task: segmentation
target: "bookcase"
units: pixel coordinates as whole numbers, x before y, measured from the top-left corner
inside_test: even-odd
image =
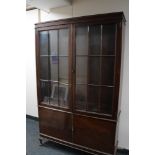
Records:
[[[58,20],[54,21],[39,23],[35,24],[36,40],[36,56],[37,78],[38,109],[39,115],[39,119],[40,139],[45,138],[51,141],[72,147],[93,154],[110,154],[112,155],[116,153],[117,145],[117,137],[119,117],[120,111],[118,102],[119,98],[120,75],[121,65],[121,58],[123,39],[122,39],[125,22],[125,18],[123,12],[115,12],[117,13],[112,13],[79,17]]]

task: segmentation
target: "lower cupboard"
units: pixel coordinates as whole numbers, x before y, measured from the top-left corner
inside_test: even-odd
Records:
[[[110,153],[108,154],[113,154],[115,151],[115,134],[116,122],[109,120],[100,119],[93,117],[83,116],[85,115],[74,114],[61,110],[54,109],[41,106],[39,108],[40,134],[52,140],[53,139],[59,143],[66,144],[72,147],[86,151],[91,153],[104,154],[103,152]]]

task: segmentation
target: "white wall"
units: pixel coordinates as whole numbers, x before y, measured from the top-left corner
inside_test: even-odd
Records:
[[[128,80],[129,74],[129,10],[128,5],[129,7],[129,1],[127,0],[74,0],[72,6],[65,6],[67,7],[53,9],[51,13],[49,14],[45,12],[41,11],[40,16],[41,22],[46,21],[60,19],[64,18],[81,16],[88,15],[104,13],[123,11],[125,15],[127,21],[125,29],[125,34],[124,57],[122,61],[122,65],[121,86],[120,99],[119,99],[121,103],[121,111],[122,111],[120,119],[119,134],[118,138],[119,140],[119,147],[128,149],[129,147],[129,78]],[[30,22],[31,28],[28,29],[29,37],[30,37],[27,43],[29,47],[28,55],[29,61],[27,67],[28,70],[27,73],[27,114],[35,116],[39,116],[37,115],[36,96],[36,87],[35,72],[34,43],[34,35],[32,35],[34,30],[32,30],[34,26],[32,23],[35,23],[35,19]],[[32,19],[31,15],[36,17],[37,22],[37,18],[33,11],[29,11],[27,14],[28,19]],[[29,12],[33,12],[32,14],[30,13]]]
[[[31,11],[27,11],[26,14],[27,19],[27,23],[26,28],[27,26],[26,46],[27,50],[26,57],[27,62],[26,63],[26,114],[33,116],[38,116],[37,103],[36,83],[36,73],[35,56],[35,34],[34,23],[38,22],[38,10],[33,10]]]

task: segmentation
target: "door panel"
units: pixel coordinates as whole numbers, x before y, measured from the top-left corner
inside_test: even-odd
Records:
[[[72,142],[72,118],[71,114],[54,110],[41,107],[39,107],[39,113],[40,129],[40,133],[46,134],[46,135],[50,136],[64,140]]]
[[[42,104],[50,106],[54,106],[57,108],[64,108],[69,110],[70,106],[69,99],[70,95],[69,94],[71,87],[70,88],[71,82],[69,76],[70,69],[72,66],[68,64],[71,64],[70,59],[69,51],[70,39],[70,27],[66,25],[59,27],[47,31],[43,31],[39,32],[40,40],[39,38],[40,46],[40,53],[39,57],[40,61],[40,76],[41,86],[40,90],[41,100],[41,104]]]
[[[116,54],[115,56],[116,42],[116,24],[81,24],[83,25],[78,24],[79,25],[75,25],[75,62],[76,66],[75,85],[75,102],[74,109],[77,113],[82,112],[91,116],[95,113],[100,117],[109,116],[107,117],[112,117],[113,104],[114,100],[113,101],[115,82],[114,76],[115,74],[115,62]]]
[[[74,115],[73,120],[74,129],[73,138],[73,142],[76,144],[91,148],[97,150],[110,153],[113,153],[114,149],[114,141],[115,133],[116,123],[112,122],[110,122],[89,117],[77,115]]]

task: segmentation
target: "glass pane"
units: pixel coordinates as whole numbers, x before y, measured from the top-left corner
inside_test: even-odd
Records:
[[[100,55],[101,53],[101,25],[97,25],[95,26],[90,26],[89,29],[89,40],[90,48],[89,46],[90,50],[90,53],[88,54],[93,55]]]
[[[59,57],[59,82],[66,83],[68,83],[68,57]]]
[[[48,80],[48,66],[49,68],[48,61],[49,57],[47,56],[40,56],[40,78],[46,80]]]
[[[103,54],[108,54],[110,55],[115,54],[115,36],[116,26],[113,24],[109,25],[103,25],[103,34],[102,38],[103,44]]]
[[[82,26],[84,27],[77,27],[76,30],[76,54],[79,55],[88,55],[88,27],[86,26]]]
[[[115,57],[103,57],[102,60],[102,69],[101,67],[102,75],[102,84],[105,85],[113,85],[114,83],[114,67],[115,63],[114,65],[115,61]]]
[[[89,57],[89,83],[92,84],[100,84],[100,57]]]
[[[40,55],[48,55],[48,31],[43,31],[41,32],[40,33]]]
[[[99,86],[88,86],[88,111],[93,112],[98,112],[99,104]]]
[[[82,110],[86,110],[87,95],[87,85],[76,85],[76,109]]]
[[[59,30],[59,56],[61,56],[61,55],[63,56],[66,55],[64,56],[68,55],[69,45],[69,30],[67,29],[63,29]]]
[[[112,113],[112,109],[113,95],[113,88],[109,87],[101,87],[101,105],[100,109],[101,107],[100,112],[102,113],[111,114]]]
[[[87,83],[87,64],[88,58],[86,57],[76,57],[76,83],[78,84],[82,84],[80,83],[85,84]]]
[[[59,105],[62,107],[68,107],[68,101],[69,103],[68,98],[68,94],[69,88],[68,90],[68,85],[66,85],[59,83]]]
[[[49,104],[49,85],[48,81],[40,81],[41,89],[41,102],[44,104]]]
[[[51,56],[50,59],[50,77],[51,75],[50,79],[54,81],[58,81],[58,56]]]
[[[52,82],[51,81],[50,94],[50,104],[54,106],[58,106],[58,83]]]
[[[50,44],[50,55],[55,56],[59,55],[58,54],[58,30],[52,30],[50,31],[49,32],[49,38],[50,42],[49,40]]]

